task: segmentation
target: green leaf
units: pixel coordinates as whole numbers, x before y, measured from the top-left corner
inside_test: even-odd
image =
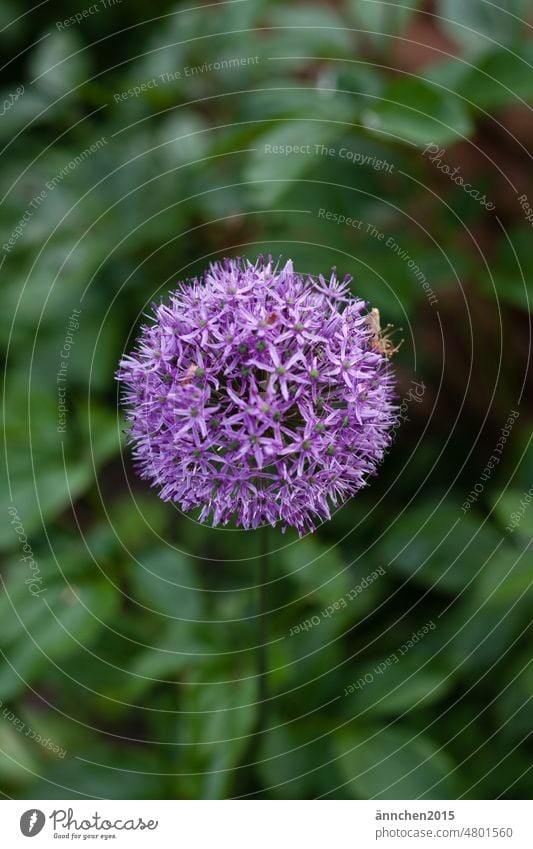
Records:
[[[173,114],[165,118],[157,129],[156,142],[159,146],[157,153],[163,168],[175,168],[183,163],[200,159],[208,154],[209,148],[209,140],[208,125],[197,112],[180,110],[179,114]]]
[[[307,710],[319,709],[324,701],[336,698],[341,688],[340,672],[343,662],[342,642],[339,638],[339,633],[346,625],[340,614],[336,614],[330,618],[321,619],[320,623],[286,638],[268,648],[272,672],[270,676],[272,687],[282,692],[288,690],[285,698],[287,710],[298,710],[298,706],[305,702]],[[304,611],[294,617],[300,622],[310,621],[310,615]]]
[[[421,145],[454,143],[472,135],[473,124],[464,106],[459,99],[419,79],[407,78],[392,83],[385,92],[382,100],[377,100],[362,113],[362,122],[365,127],[385,140]]]
[[[37,751],[32,752],[24,733],[24,722],[7,706],[2,707],[0,701],[0,780],[8,784],[28,784],[39,767],[37,760],[38,746],[34,746]]]
[[[380,0],[350,0],[349,9],[355,22],[366,29],[365,36],[370,39],[373,45],[385,50],[393,50],[396,41],[386,36],[401,34],[406,28],[415,12],[421,6],[421,0],[403,0],[397,5],[390,2],[380,2]]]
[[[139,558],[139,562],[131,564],[131,574],[133,590],[132,595],[138,604],[158,613],[162,613],[168,617],[193,621],[203,617],[204,594],[198,584],[197,577],[189,559],[179,551],[166,548],[155,548],[146,552]]]
[[[470,56],[489,50],[501,45],[514,46],[526,32],[526,21],[530,15],[530,5],[529,0],[491,0],[438,0],[438,13],[441,17],[440,24],[444,32],[461,47]]]
[[[478,675],[503,659],[503,668],[508,662],[508,651],[529,625],[533,591],[528,556],[509,547],[500,549],[486,564],[467,594],[445,611],[439,620],[437,629],[427,638],[427,647],[432,646],[435,651],[443,646],[448,662],[455,667],[457,675],[466,676],[468,681],[473,674]]]
[[[24,477],[15,477],[11,479],[14,505],[18,511],[25,533],[30,535],[41,529],[41,513],[49,521],[56,517],[60,512],[86,490],[93,478],[93,472],[88,461],[69,464],[66,473],[62,465],[55,468],[51,461],[48,467],[42,467],[37,473],[37,483],[28,475]],[[0,547],[11,548],[17,546],[17,538],[11,526],[7,523],[0,527]],[[0,509],[4,514],[11,505],[8,491],[4,488],[0,502]]]
[[[15,508],[29,542],[33,543],[32,536],[41,529],[43,523],[50,522],[89,488],[94,480],[94,463],[97,467],[120,449],[120,431],[115,412],[102,407],[95,400],[91,406],[91,443],[89,439],[87,418],[76,421],[70,398],[66,434],[57,433],[58,419],[55,391],[47,391],[39,381],[27,398],[27,380],[18,374],[18,384],[8,390],[6,401],[6,434],[9,477],[12,499],[6,483],[2,486],[0,496],[0,510],[5,514],[10,507]],[[6,522],[0,525],[0,548],[16,548],[19,544],[12,523]]]
[[[129,662],[126,675],[115,681],[110,692],[113,697],[124,701],[137,702],[151,689],[164,686],[161,682],[169,682],[173,693],[177,692],[177,683],[175,687],[173,682],[178,682],[187,677],[187,670],[191,668],[197,670],[209,663],[213,645],[208,641],[203,642],[194,628],[182,622],[170,622],[168,626],[159,631],[156,642],[152,648],[143,649]]]
[[[520,100],[533,103],[533,75],[531,69],[533,62],[533,43],[527,42],[516,51],[496,50],[482,57],[475,67],[468,68],[457,88],[458,93],[468,99],[473,106],[490,111],[509,105],[520,105]]]
[[[44,93],[32,90],[27,87],[24,92],[3,115],[0,125],[0,138],[6,142],[10,142],[19,132],[23,130],[30,121],[34,124],[41,124],[47,121],[48,117],[47,111],[48,101]],[[0,110],[6,101],[10,102],[15,95],[19,86],[14,85],[4,89],[0,98]],[[9,235],[13,225],[9,223],[6,227],[6,231]],[[4,320],[11,317],[10,313]],[[8,285],[6,280],[3,285]]]
[[[526,223],[516,226],[500,239],[495,248],[495,254],[490,265],[490,276],[484,271],[479,281],[479,285],[483,292],[490,297],[500,299],[510,305],[526,311],[531,311],[533,304],[533,256],[531,250],[531,226]],[[533,208],[533,196],[529,196],[528,201],[529,205]],[[516,199],[516,203],[520,213],[519,201]],[[525,218],[527,210],[522,212]]]
[[[423,710],[443,697],[453,685],[453,678],[447,664],[425,649],[422,642],[403,656],[397,654],[398,662],[391,663],[384,668],[384,664],[393,654],[377,657],[370,661],[354,664],[351,668],[350,677],[345,678],[347,685],[360,680],[364,682],[352,692],[345,696],[344,706],[351,716],[365,711],[365,718],[382,715],[387,716],[397,715],[409,710]],[[398,651],[411,635],[404,637],[398,636]]]
[[[315,144],[328,146],[346,130],[344,126],[325,122],[296,121],[279,125],[256,139],[257,149],[251,154],[246,170],[246,178],[254,183],[252,195],[257,202],[269,206],[277,203],[294,189],[293,181],[298,180],[322,163],[321,157],[315,154]]]
[[[255,673],[247,666],[233,668],[232,680],[215,682],[211,679],[216,670],[192,673],[190,679],[182,688],[179,704],[180,715],[179,728],[179,741],[185,745],[184,755],[188,772],[204,771],[205,775],[199,775],[183,778],[179,784],[186,798],[226,798],[232,781],[232,769],[236,766],[249,743],[249,736],[254,729],[257,713],[257,679]]]
[[[75,758],[57,759],[43,776],[37,777],[27,791],[32,798],[45,799],[55,799],[67,790],[69,799],[145,799],[153,796],[156,787],[162,798],[170,798],[166,779],[159,774],[163,771],[161,760],[154,751],[138,747],[130,749],[123,745],[117,746],[109,744],[104,747],[86,738],[85,745],[77,749]]]
[[[51,34],[41,42],[34,51],[31,58],[30,73],[36,80],[36,87],[48,92],[55,98],[72,89],[87,78],[89,72],[88,51],[84,50],[78,35],[71,30],[57,31],[52,28]]]
[[[307,537],[290,546],[283,551],[279,559],[279,563],[285,574],[289,576],[297,585],[299,589],[299,601],[308,604],[331,605],[335,603],[348,592],[357,581],[348,564],[343,559],[338,548],[332,545],[329,549],[319,543],[316,539]]]
[[[495,711],[502,736],[508,739],[513,739],[520,743],[530,735],[531,729],[531,696],[533,692],[533,663],[529,652],[518,656],[504,672],[499,681],[499,689],[495,704]]]
[[[389,728],[368,727],[359,729],[339,732],[334,736],[334,748],[339,759],[339,767],[354,797],[365,799],[416,799],[426,796],[432,799],[456,798],[456,789],[452,772],[453,765],[446,755],[429,739],[399,727]]]
[[[528,490],[525,491],[515,488],[505,490],[502,494],[498,494],[498,499],[495,505],[495,511],[507,533],[516,533],[518,537],[523,537],[530,540],[533,536],[533,500]]]
[[[353,48],[353,34],[349,31],[340,15],[330,6],[309,5],[302,7],[287,4],[272,8],[269,18],[271,26],[279,29],[272,32],[270,42],[271,55],[281,55],[286,57],[305,56],[322,56],[333,57],[341,55],[350,55]],[[301,59],[298,64],[303,64]],[[285,60],[282,64],[287,65]]]
[[[28,596],[23,605],[10,613],[12,623],[0,633],[0,647],[4,650],[9,663],[4,663],[0,671],[0,690],[5,698],[11,698],[36,681],[51,664],[59,664],[71,655],[82,651],[113,616],[118,606],[118,594],[107,582],[100,581],[91,584],[44,588],[41,597]],[[16,643],[10,644],[16,632],[17,636]],[[14,622],[20,618],[21,622],[18,626]]]
[[[258,768],[269,798],[292,799],[307,799],[314,798],[325,790],[330,790],[341,782],[336,764],[326,763],[331,757],[327,724],[316,718],[307,718],[301,721],[293,728],[287,724],[284,716],[275,713],[271,718],[271,727],[262,734],[258,758]]]
[[[390,570],[425,586],[430,586],[436,591],[455,592],[463,588],[478,571],[495,549],[501,537],[487,522],[482,527],[472,515],[463,513],[459,504],[445,502],[438,506],[431,498],[424,503],[408,510],[387,533],[381,545],[382,556],[390,565]]]

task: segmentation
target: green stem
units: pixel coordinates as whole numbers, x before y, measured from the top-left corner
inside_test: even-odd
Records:
[[[257,647],[257,697],[258,707],[256,724],[250,736],[242,761],[242,767],[237,772],[235,783],[235,796],[251,792],[249,787],[260,786],[255,771],[255,763],[258,758],[258,753],[261,743],[261,735],[266,728],[268,691],[267,682],[268,659],[267,648],[267,590],[269,569],[268,540],[268,527],[259,529],[259,544],[257,582],[257,606],[258,610]]]
[[[266,719],[268,693],[267,678],[268,665],[267,642],[267,591],[269,567],[268,536],[268,526],[264,526],[260,532],[260,549],[258,579],[258,608],[259,612],[258,627],[258,699],[259,703],[258,718],[258,734],[263,731]]]

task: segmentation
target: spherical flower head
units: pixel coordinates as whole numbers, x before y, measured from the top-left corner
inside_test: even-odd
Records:
[[[302,534],[330,516],[331,507],[339,505],[365,485],[383,457],[396,416],[393,373],[364,301],[349,296],[349,278],[339,282],[334,271],[329,279],[305,277],[295,272],[291,260],[282,267],[260,257],[254,264],[243,258],[212,264],[203,277],[180,285],[168,302],[153,306],[152,322],[143,328],[135,351],[122,358],[117,376],[123,385],[129,436],[139,474],[160,490],[162,500],[177,502],[184,511],[201,508],[199,519],[217,525],[233,521],[247,529],[265,523],[293,526]]]

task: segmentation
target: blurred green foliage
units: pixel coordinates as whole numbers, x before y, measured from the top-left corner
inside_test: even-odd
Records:
[[[163,1],[151,10],[137,0],[115,5],[65,25],[84,6],[62,0],[27,11],[19,0],[8,0],[0,8],[4,101],[23,83],[26,90],[2,115],[1,221],[3,244],[21,228],[2,260],[1,342],[5,365],[5,452],[9,484],[3,486],[0,707],[0,780],[4,795],[25,798],[221,798],[256,795],[266,798],[482,798],[530,796],[530,542],[533,508],[512,534],[504,529],[532,482],[531,409],[526,393],[533,270],[531,227],[518,195],[533,197],[530,162],[533,42],[522,19],[531,10],[527,0],[385,4],[374,0],[288,4],[251,0],[195,10]],[[156,497],[136,477],[123,447],[114,371],[151,302],[222,255],[291,255],[298,270],[316,274],[332,267],[354,276],[353,289],[404,330],[405,344],[396,360],[399,396],[406,399],[415,380],[426,386],[421,400],[410,401],[394,445],[371,486],[308,539],[270,531],[271,581],[268,587],[269,689],[266,730],[257,736],[257,533],[203,527]],[[58,433],[56,375],[72,309],[82,309],[68,360],[66,433]],[[46,589],[38,598],[27,590],[28,568],[7,509],[15,505]],[[466,513],[461,505],[477,484],[513,409],[520,412],[499,461]],[[490,213],[423,153],[428,144],[443,148],[442,160],[496,205]],[[429,620],[437,626],[383,675],[372,672]],[[330,617],[320,614],[380,566],[385,573]],[[68,752],[64,759],[26,734],[28,727]],[[321,209],[363,222],[359,229],[319,215]],[[414,262],[438,299],[432,305],[408,261]],[[274,146],[310,145],[311,153],[267,153]],[[373,681],[344,697],[345,687],[367,675]],[[314,617],[320,623],[290,637],[291,628]],[[224,66],[187,73],[207,63]],[[232,56],[247,62],[225,68]],[[385,244],[391,237],[404,256]],[[334,151],[316,155],[315,144]]]

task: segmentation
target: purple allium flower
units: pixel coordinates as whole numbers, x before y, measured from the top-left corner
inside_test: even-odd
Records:
[[[144,326],[135,351],[121,360],[117,378],[125,384],[123,400],[127,407],[128,432],[139,474],[160,489],[160,498],[177,502],[184,511],[201,506],[200,519],[225,524],[232,519],[245,528],[276,522],[296,527],[300,533],[314,529],[315,519],[329,519],[330,509],[358,491],[375,471],[390,441],[389,429],[396,421],[392,372],[364,302],[348,295],[349,278],[339,283],[334,270],[329,280],[306,278],[294,272],[291,260],[282,268],[260,257],[254,265],[244,258],[212,264],[203,277],[180,285],[167,304],[154,305],[151,325]]]

